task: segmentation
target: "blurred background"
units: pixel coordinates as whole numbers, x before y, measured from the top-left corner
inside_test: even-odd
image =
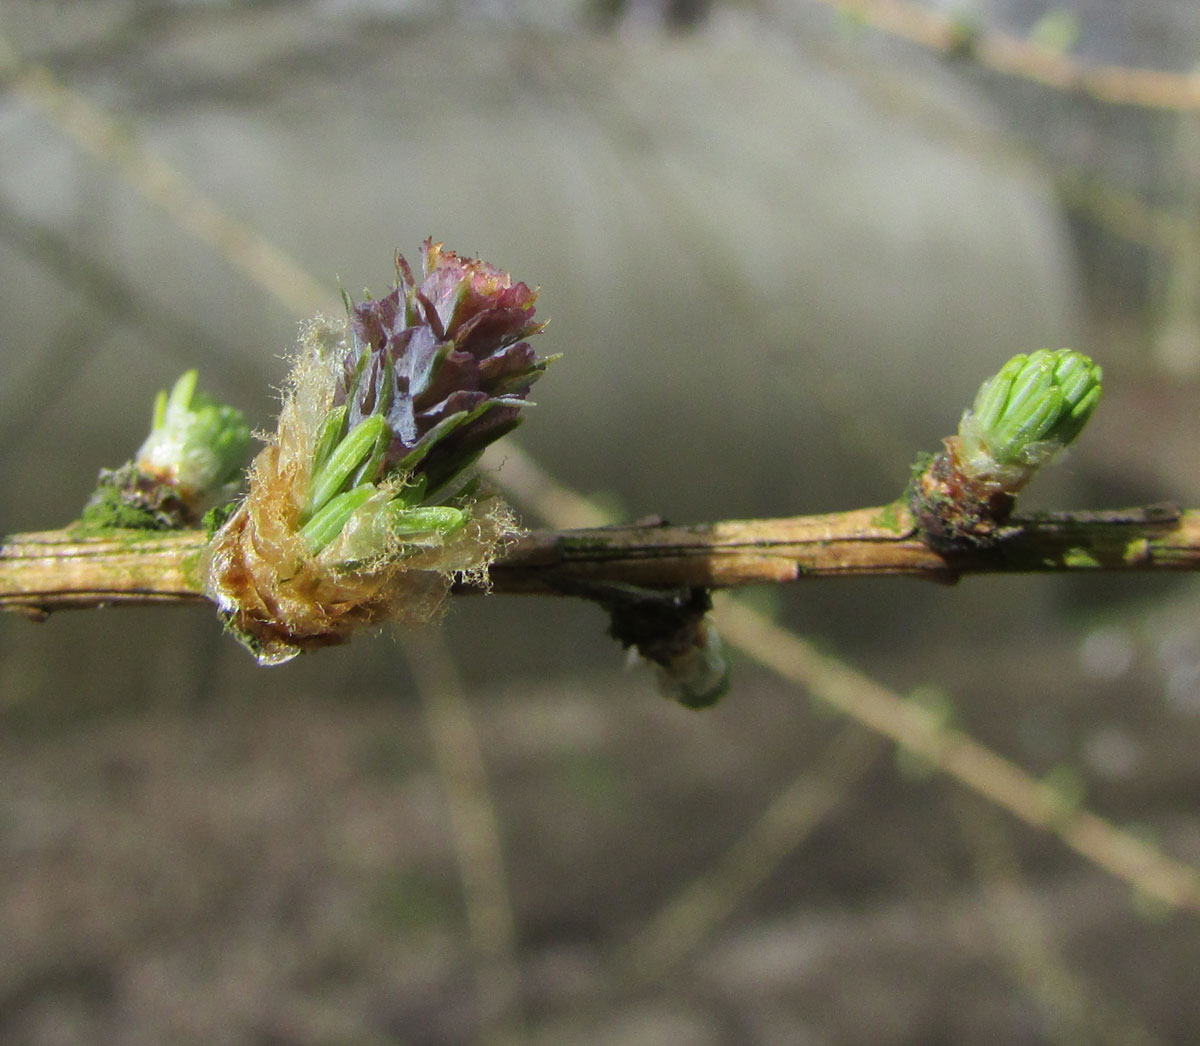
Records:
[[[619,519],[699,520],[831,511],[891,501],[918,452],[936,450],[983,379],[1014,353],[1069,344],[1103,362],[1107,397],[1076,450],[1030,490],[1027,507],[1084,508],[1199,501],[1200,269],[1200,8],[1189,0],[931,1],[724,0],[4,0],[0,24],[0,534],[61,526],[77,515],[101,466],[119,466],[145,438],[153,395],[187,368],[267,430],[299,322],[340,308],[337,288],[387,290],[395,248],[415,258],[426,235],[541,287],[539,353],[561,353],[514,441],[551,475]],[[0,1040],[6,1043],[896,1043],[1173,1043],[1200,1036],[1198,914],[1165,908],[735,654],[734,690],[714,711],[690,713],[657,697],[648,671],[628,667],[594,606],[499,596],[457,601],[438,635],[371,637],[270,670],[258,669],[205,608],[59,614],[43,624],[0,619]],[[939,588],[906,581],[818,583],[747,594],[757,608],[1178,859],[1200,864],[1200,601],[1191,578],[1010,578]],[[1127,104],[1141,69],[1174,73],[1150,104]],[[529,527],[571,521],[543,519],[515,467],[513,499]]]

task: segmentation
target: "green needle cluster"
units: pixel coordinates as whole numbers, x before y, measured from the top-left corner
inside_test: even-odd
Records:
[[[402,540],[433,534],[448,536],[466,524],[466,514],[460,509],[448,506],[419,506],[425,491],[425,483],[422,477],[406,485],[392,497],[375,484],[381,478],[392,431],[381,414],[370,415],[348,431],[348,408],[343,406],[330,411],[318,435],[307,507],[301,515],[300,533],[311,553],[318,553],[340,534],[353,514],[378,496],[379,510],[374,517],[393,536]]]
[[[314,456],[314,470],[310,486],[308,513],[313,513],[326,507],[335,494],[340,496],[362,486],[370,486],[381,462],[390,433],[384,419],[376,414],[363,420],[350,432],[334,443],[339,434],[337,428],[345,429],[346,408],[342,407],[332,413],[329,421],[340,422],[340,426],[331,427],[327,424],[321,433]]]
[[[1037,468],[1078,436],[1093,412],[1101,396],[1102,369],[1086,356],[1069,349],[1045,350],[1015,356],[979,389],[972,409],[964,414],[959,430],[964,464],[973,471],[985,473],[994,468]]]

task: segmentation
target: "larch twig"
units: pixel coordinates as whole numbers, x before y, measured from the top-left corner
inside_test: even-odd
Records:
[[[567,530],[539,530],[514,535],[491,568],[489,590],[495,593],[586,595],[589,585],[633,585],[651,588],[701,587],[717,589],[818,578],[857,576],[910,576],[946,583],[970,573],[1097,571],[1186,571],[1200,569],[1200,510],[1181,511],[1167,505],[1113,511],[1052,513],[1012,518],[995,548],[942,556],[922,543],[907,509],[898,504],[822,515],[678,525],[651,522]],[[154,532],[112,531],[90,536],[71,529],[11,535],[0,544],[0,608],[38,615],[65,608],[193,602],[203,599],[204,585],[195,564],[207,538],[203,531]],[[458,585],[458,593],[479,591],[478,586]]]

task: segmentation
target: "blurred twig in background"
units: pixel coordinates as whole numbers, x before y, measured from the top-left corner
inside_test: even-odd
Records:
[[[1066,805],[1057,791],[958,730],[947,727],[933,713],[903,699],[837,659],[819,653],[812,644],[786,631],[746,606],[724,599],[717,608],[717,622],[729,642],[778,674],[806,688],[813,696],[891,739],[972,790],[1036,828],[1053,833],[1082,856],[1151,896],[1172,905],[1200,911],[1200,870],[1170,858],[1092,813]]]
[[[227,379],[234,383],[249,383],[258,372],[237,350],[210,331],[201,329],[169,308],[154,303],[103,257],[87,249],[80,241],[63,234],[46,223],[21,214],[5,200],[0,197],[0,240],[14,247],[29,262],[51,272],[90,303],[100,305],[119,321],[156,331],[159,350],[174,357],[183,368],[194,364],[195,345],[204,344],[206,353],[218,360]],[[39,406],[38,396],[62,396],[64,386],[83,375],[83,368],[78,366],[64,371],[58,383],[24,383],[23,394],[7,404],[0,422],[0,442],[7,444],[8,438]],[[100,346],[92,331],[92,336],[65,355],[81,363]]]
[[[1097,1043],[1115,1046],[1151,1046],[1160,1041],[1113,993],[1099,991],[1074,973],[1051,939],[1046,913],[1039,909],[1004,825],[995,814],[964,794],[955,805],[957,819],[985,899],[982,909],[1016,979],[1024,986],[1046,1016],[1048,1041],[1055,1043]]]
[[[175,168],[140,145],[134,133],[90,101],[63,84],[44,66],[23,64],[6,40],[0,35],[0,71],[7,75],[7,86],[39,111],[75,144],[118,172],[121,178],[159,208],[183,230],[218,250],[232,266],[297,314],[306,315],[335,303],[335,297],[294,263],[290,257],[206,195]]]
[[[621,968],[631,987],[660,980],[682,961],[759,886],[822,823],[833,814],[846,792],[865,776],[881,749],[878,738],[851,722],[827,746],[816,766],[809,766],[783,789],[712,866],[699,872],[648,920],[621,952]]]
[[[1045,45],[992,30],[981,29],[968,19],[941,14],[909,0],[812,0],[833,9],[868,27],[945,54],[972,60],[992,71],[1028,80],[1046,87],[1082,94],[1106,103],[1183,112],[1200,111],[1200,76],[1147,69],[1091,65]]]
[[[478,731],[446,642],[435,628],[424,628],[404,633],[402,643],[421,702],[444,798],[462,888],[483,1026],[488,1031],[481,1041],[492,1044],[523,1041],[516,938],[513,914],[509,898],[499,823],[492,799]]]

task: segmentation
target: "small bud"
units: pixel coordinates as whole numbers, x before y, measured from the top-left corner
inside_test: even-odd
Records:
[[[581,589],[581,593],[598,602],[610,615],[610,634],[628,649],[635,649],[640,656],[654,666],[660,693],[688,708],[699,709],[714,705],[730,688],[730,669],[719,634],[708,615],[712,606],[710,593],[705,589],[652,590],[629,585],[596,583]]]
[[[198,372],[192,369],[179,378],[169,395],[163,390],[156,399],[151,432],[137,453],[134,463],[143,474],[174,486],[186,500],[201,501],[237,479],[245,465],[250,447],[250,431],[242,413],[236,409],[216,402],[197,390]]]
[[[80,517],[85,526],[128,526],[151,529],[167,529],[196,524],[210,504],[232,497],[250,449],[250,431],[240,410],[218,403],[197,391],[198,372],[190,370],[179,378],[170,392],[159,391],[153,408],[151,430],[133,460],[119,469],[101,471],[98,486]]]
[[[980,548],[994,544],[1001,526],[1015,507],[1016,496],[1038,471],[1077,438],[1101,398],[1102,370],[1087,357],[1070,349],[1044,350],[1014,357],[979,389],[972,408],[964,413],[956,436],[944,439],[945,449],[915,476],[908,499],[928,545],[946,554],[965,547]]]
[[[979,478],[999,478],[1016,491],[1030,479],[1037,468],[1049,461],[1076,438],[1100,400],[1102,372],[1087,356],[1065,349],[1016,356],[980,388],[973,409],[965,413],[958,429],[964,467]]]
[[[687,645],[655,665],[660,693],[688,708],[697,709],[706,708],[715,704],[728,692],[731,681],[731,671],[719,633],[710,620],[706,617],[698,621]]]

